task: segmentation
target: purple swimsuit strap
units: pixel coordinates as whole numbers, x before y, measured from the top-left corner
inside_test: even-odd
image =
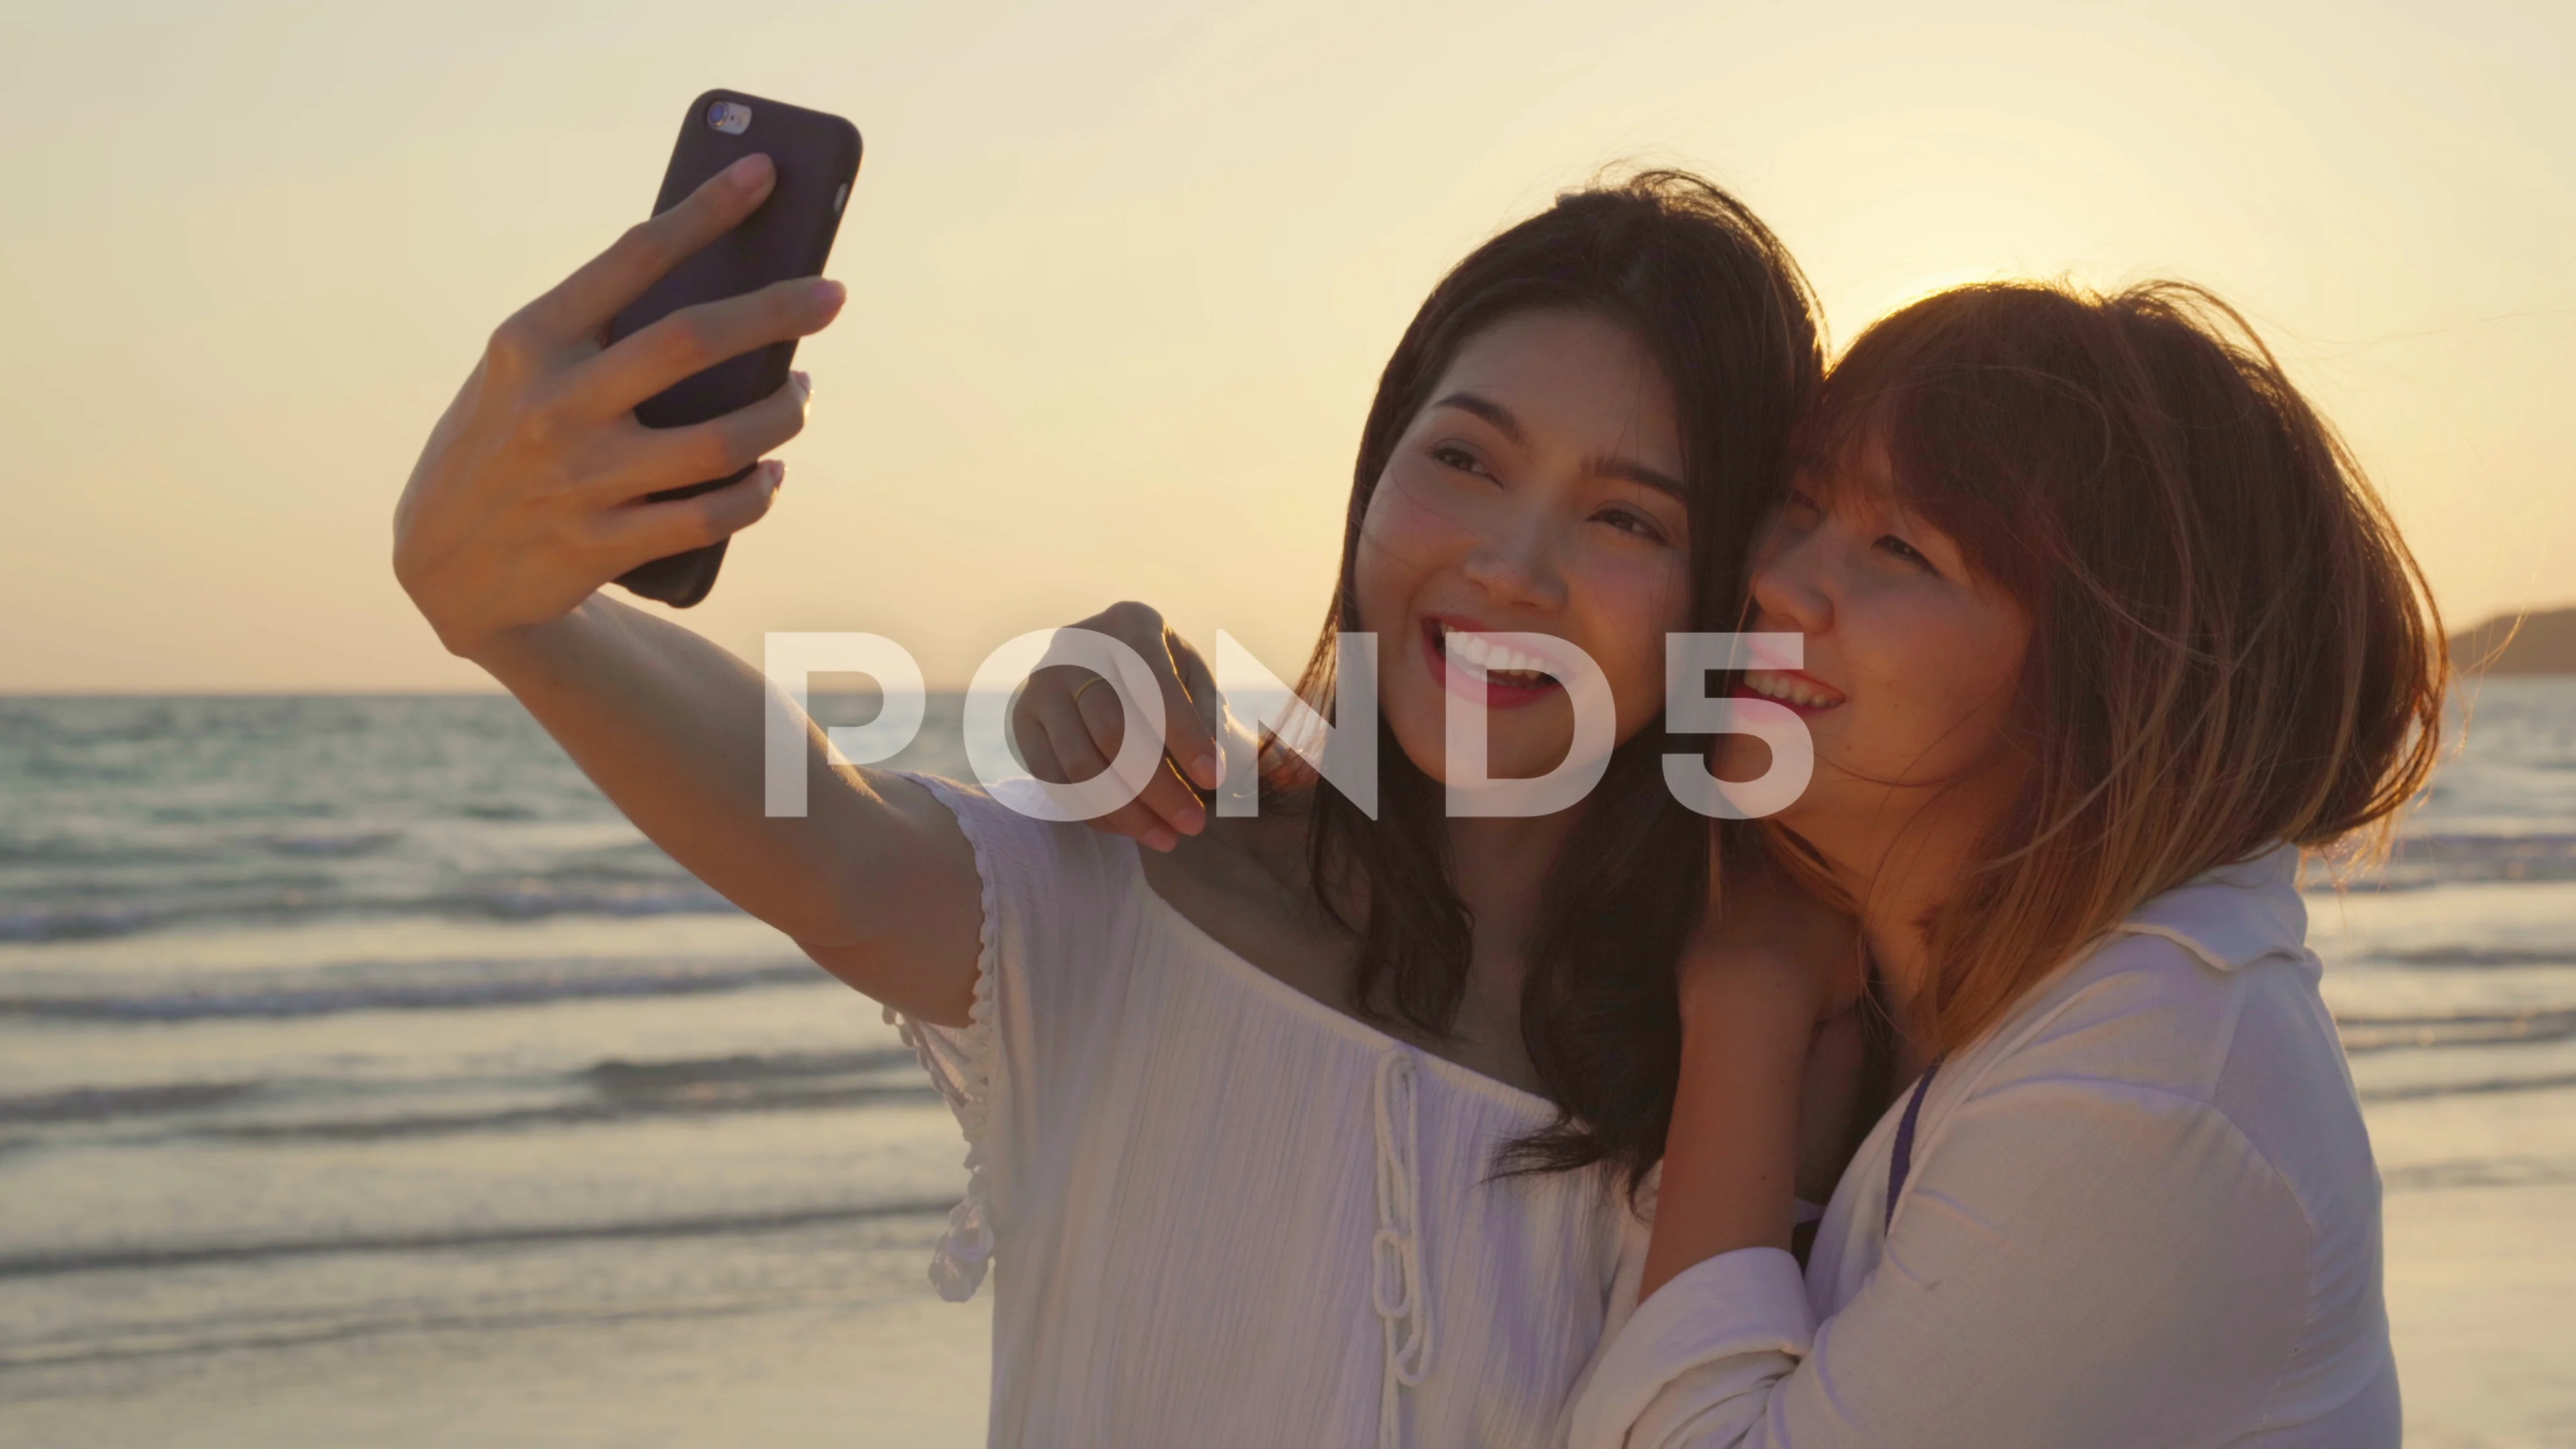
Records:
[[[1928,1067],[1912,1092],[1898,1128],[1892,1152],[1883,1231],[1892,1224],[1894,1210],[1909,1173],[1918,1117],[1925,1097],[1940,1064],[1936,1061]]]

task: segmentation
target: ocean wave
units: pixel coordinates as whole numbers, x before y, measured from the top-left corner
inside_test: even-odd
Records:
[[[2406,967],[2454,967],[2458,969],[2503,969],[2507,967],[2576,967],[2576,946],[2456,946],[2415,946],[2405,951],[2370,951],[2364,962],[2389,962]]]
[[[97,939],[126,935],[145,929],[157,922],[156,914],[140,906],[113,904],[96,906],[43,906],[0,909],[0,942],[42,942]]]
[[[258,841],[262,847],[275,854],[298,857],[345,858],[381,853],[403,839],[400,831],[377,830],[346,832],[298,832],[273,834]]]
[[[205,1111],[232,1105],[260,1088],[257,1082],[200,1082],[192,1081],[128,1087],[73,1089],[15,1097],[0,1097],[0,1126],[93,1122],[141,1116],[160,1116]]]
[[[583,1069],[569,1080],[585,1094],[568,1100],[466,1112],[348,1115],[206,1127],[190,1134],[239,1141],[364,1141],[549,1127],[606,1125],[646,1118],[933,1103],[939,1096],[918,1070],[916,1055],[905,1047],[852,1052],[755,1054],[645,1062],[610,1059]]]
[[[376,909],[398,908],[443,915],[479,915],[500,919],[521,920],[564,915],[641,916],[676,914],[732,914],[738,909],[711,888],[693,878],[641,880],[568,879],[531,876],[423,898],[416,902],[385,903]]]
[[[938,1092],[926,1083],[838,1083],[785,1092],[739,1093],[716,1097],[688,1094],[504,1108],[480,1112],[307,1120],[206,1127],[186,1134],[192,1138],[242,1142],[367,1142],[553,1127],[607,1126],[649,1118],[719,1116],[778,1111],[807,1111],[938,1102]]]
[[[111,841],[93,836],[55,834],[51,835],[0,835],[0,868],[35,867],[94,870],[105,867],[167,866],[201,861],[209,857],[206,848],[126,836]]]
[[[2576,1009],[2529,1009],[2511,1012],[2378,1016],[2338,1016],[2337,1024],[2347,1055],[2394,1049],[2546,1043],[2576,1038]]]
[[[328,877],[277,877],[217,879],[172,883],[149,901],[114,898],[85,902],[0,905],[0,942],[37,943],[98,939],[193,927],[291,924],[336,919],[459,918],[522,922],[577,915],[613,918],[737,914],[738,908],[692,876],[622,877],[593,869],[573,869],[546,875],[528,875],[417,895],[370,894],[347,890]],[[366,854],[367,846],[317,846],[304,854]]]
[[[2576,834],[2543,832],[2508,834],[2430,832],[2405,836],[2396,841],[2384,866],[2348,884],[2351,888],[2369,890],[2438,882],[2492,882],[2525,883],[2576,881]]]
[[[936,1104],[939,1099],[907,1048],[757,1055],[642,1062],[610,1059],[573,1072],[444,1079],[407,1084],[313,1079],[194,1081],[65,1089],[0,1099],[0,1150],[23,1150],[107,1139],[129,1147],[141,1142],[316,1143],[372,1142],[547,1128],[613,1126],[641,1120]],[[465,1111],[449,1106],[462,1088],[478,1103]]]
[[[711,1088],[730,1088],[915,1068],[918,1058],[909,1047],[847,1052],[747,1054],[640,1062],[612,1057],[583,1070],[582,1077],[608,1095],[631,1097],[670,1093],[706,1094]]]
[[[936,1094],[919,1072],[913,1051],[897,1047],[855,1051],[752,1054],[637,1062],[613,1057],[567,1073],[425,1083],[408,1092],[381,1082],[355,1083],[318,1079],[183,1081],[107,1087],[79,1087],[0,1098],[0,1127],[124,1123],[163,1119],[192,1135],[248,1139],[388,1137],[607,1120],[640,1115],[720,1112],[934,1100]],[[415,1112],[403,1110],[404,1095],[438,1098],[467,1085],[556,1100],[469,1112]],[[264,1119],[190,1124],[190,1120],[233,1108],[271,1114]],[[373,1110],[350,1111],[353,1101]]]
[[[2415,1164],[2386,1168],[2382,1175],[2383,1187],[2391,1191],[2422,1190],[2463,1187],[2536,1186],[2576,1183],[2576,1161],[2531,1158],[2503,1158]]]
[[[0,995],[0,1017],[97,1021],[166,1022],[234,1018],[290,1018],[377,1011],[454,1010],[525,1006],[566,1000],[716,993],[822,981],[810,964],[779,962],[725,965],[624,963],[600,970],[565,969],[564,962],[519,970],[477,962],[412,965],[357,979],[330,979],[319,971],[294,979],[109,993]]]
[[[686,1215],[613,1221],[480,1227],[415,1232],[99,1247],[0,1255],[0,1280],[119,1270],[155,1270],[341,1254],[421,1253],[591,1242],[718,1236],[788,1231],[871,1220],[944,1214],[954,1207],[954,1195],[942,1197],[722,1214]]]
[[[496,822],[518,822],[539,819],[541,813],[528,806],[503,802],[467,802],[456,807],[457,816],[467,819]]]
[[[2362,1088],[2358,1092],[2359,1099],[2366,1103],[2379,1103],[2424,1100],[2456,1096],[2554,1090],[2576,1087],[2576,1073],[2554,1073],[2544,1075],[2497,1077],[2402,1084]]]
[[[2576,967],[2576,946],[2537,949],[2526,948],[2461,946],[2444,946],[2375,953],[2367,959],[2413,966],[2469,968],[2504,968],[2534,966],[2557,966]]]

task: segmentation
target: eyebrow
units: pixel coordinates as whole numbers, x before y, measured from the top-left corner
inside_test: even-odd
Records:
[[[1621,479],[1667,495],[1686,504],[1690,498],[1683,482],[1632,458],[1621,455],[1595,455],[1584,460],[1585,471],[1591,475]],[[1472,414],[1491,425],[1516,446],[1528,446],[1528,431],[1506,406],[1478,394],[1461,390],[1442,397],[1430,405],[1434,408],[1452,408]]]

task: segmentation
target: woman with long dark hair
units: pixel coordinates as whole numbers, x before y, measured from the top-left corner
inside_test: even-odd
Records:
[[[396,572],[446,644],[506,684],[617,804],[675,858],[903,1020],[973,1140],[974,1181],[933,1272],[958,1297],[998,1263],[992,1440],[1013,1445],[1541,1444],[1600,1337],[1615,1265],[1643,1240],[1628,1193],[1664,1144],[1679,1053],[1675,969],[1707,899],[1708,829],[1664,789],[1659,754],[1707,752],[1709,737],[1666,738],[1665,636],[1730,626],[1753,527],[1777,498],[1790,428],[1821,370],[1809,293],[1783,248],[1737,202],[1696,178],[1663,172],[1575,193],[1482,246],[1440,283],[1397,345],[1364,429],[1330,631],[1376,633],[1383,787],[1375,814],[1286,776],[1260,816],[1212,821],[1175,774],[1148,792],[1179,829],[1146,828],[1154,851],[956,785],[867,770],[832,771],[819,733],[805,740],[817,786],[801,819],[763,813],[761,676],[720,649],[597,592],[626,568],[756,522],[776,494],[775,465],[698,499],[647,502],[651,491],[745,466],[801,426],[804,384],[719,423],[650,435],[626,414],[635,402],[718,358],[826,325],[840,300],[830,284],[798,283],[680,314],[602,351],[599,325],[663,270],[759,204],[765,176],[720,177],[506,324],[425,450],[398,514]],[[1613,718],[1603,779],[1583,803],[1530,818],[1449,818],[1448,700],[1484,703],[1495,778],[1541,775],[1578,743],[1562,658],[1515,652],[1490,636],[1554,640],[1594,661]],[[1839,1155],[1827,1132],[1807,1176],[1820,1196]]]

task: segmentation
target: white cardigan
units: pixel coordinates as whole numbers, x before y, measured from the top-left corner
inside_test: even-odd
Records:
[[[1778,1249],[1736,1250],[1699,1263],[1636,1307],[1639,1261],[1624,1263],[1607,1339],[1569,1408],[1573,1449],[1872,1446],[2396,1446],[2400,1398],[2382,1298],[2380,1184],[2336,1030],[2319,996],[2292,850],[2285,848],[2161,895],[1935,1074],[1920,1108],[1909,1171],[1890,1223],[1886,1197],[1903,1098],[1876,1127],[1834,1194],[1805,1273]]]

